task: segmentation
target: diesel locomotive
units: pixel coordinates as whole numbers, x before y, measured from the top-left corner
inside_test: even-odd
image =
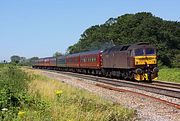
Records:
[[[156,48],[148,43],[144,43],[142,42],[140,43],[123,45],[119,45],[108,48],[104,50],[89,51],[85,52],[78,53],[66,55],[58,57],[50,57],[42,58],[33,61],[32,66],[33,68],[46,69],[50,69],[64,71],[69,71],[79,73],[91,74],[96,75],[110,77],[114,77],[122,79],[134,80],[141,81],[150,81],[155,80],[158,76],[158,72],[159,70],[157,66],[157,61]]]

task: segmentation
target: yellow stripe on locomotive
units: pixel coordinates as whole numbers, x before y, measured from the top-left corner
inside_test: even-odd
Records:
[[[157,64],[157,60],[155,55],[151,56],[135,56],[135,65],[143,65],[150,64],[148,65],[153,64]]]

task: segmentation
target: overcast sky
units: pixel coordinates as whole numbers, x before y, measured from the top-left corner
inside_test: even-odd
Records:
[[[29,58],[35,56],[42,57],[51,56],[57,51],[64,53],[69,46],[77,42],[84,30],[93,25],[102,24],[111,17],[117,17],[129,13],[146,12],[150,12],[154,15],[162,18],[166,20],[180,21],[180,0],[91,0],[87,1],[83,0],[0,0],[0,61],[5,59],[9,60],[10,56],[15,55],[23,56]]]

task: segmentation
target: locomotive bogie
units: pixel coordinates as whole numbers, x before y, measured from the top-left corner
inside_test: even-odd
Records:
[[[154,74],[152,73],[149,75],[148,73],[144,73],[142,74],[134,74],[134,76],[135,80],[140,81],[149,81],[156,80],[158,75],[156,73]],[[152,76],[150,77],[148,76]]]

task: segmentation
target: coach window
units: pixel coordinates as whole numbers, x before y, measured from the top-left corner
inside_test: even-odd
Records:
[[[94,59],[94,62],[96,62],[96,56]]]

